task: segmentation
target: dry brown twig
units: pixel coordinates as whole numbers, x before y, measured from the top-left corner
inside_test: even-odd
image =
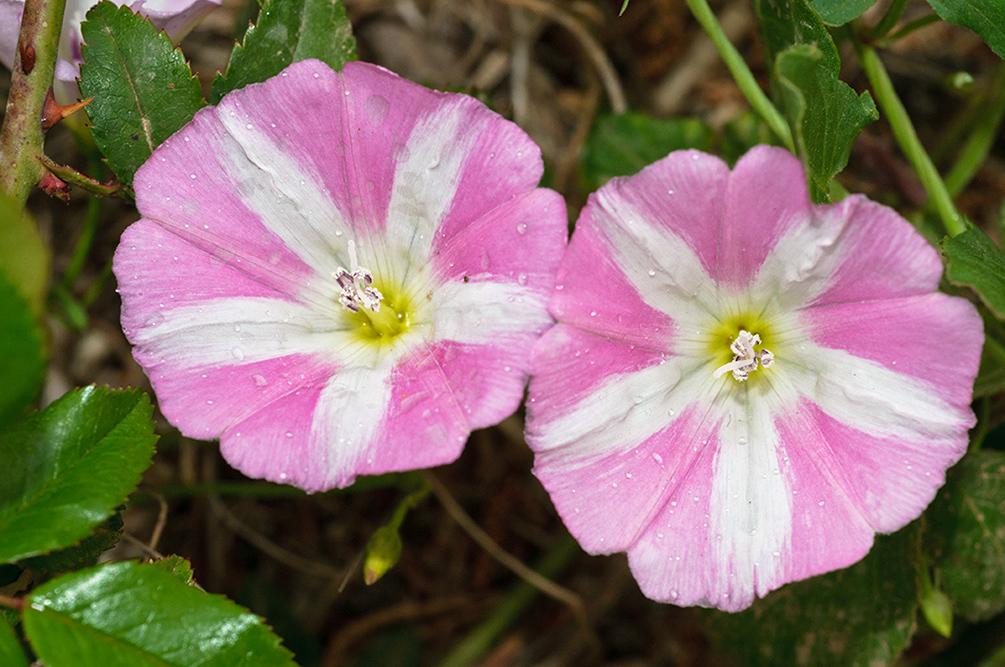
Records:
[[[591,645],[599,648],[601,644],[590,624],[584,603],[579,595],[543,576],[506,551],[491,538],[467,513],[444,485],[428,471],[424,471],[423,476],[429,484],[433,493],[453,520],[482,548],[501,564],[546,595],[567,605],[572,611],[585,637]]]
[[[611,61],[600,44],[578,18],[552,3],[545,0],[498,0],[503,3],[512,6],[522,7],[551,20],[565,28],[577,40],[596,69],[615,113],[624,113],[628,108],[626,98],[618,76]]]
[[[232,513],[217,496],[207,495],[207,499],[212,512],[233,532],[253,545],[268,556],[292,568],[307,574],[327,579],[336,579],[340,581],[344,575],[343,572],[329,565],[302,557],[287,550],[251,528],[245,524]]]

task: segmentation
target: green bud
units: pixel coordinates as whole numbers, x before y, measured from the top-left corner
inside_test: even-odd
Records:
[[[397,529],[389,525],[385,525],[376,530],[367,544],[364,562],[364,580],[367,585],[371,585],[383,577],[399,560],[402,550],[402,542]]]
[[[922,594],[921,607],[924,616],[931,627],[945,637],[949,637],[952,632],[953,614],[952,603],[948,596],[940,590],[934,588],[930,588]]]

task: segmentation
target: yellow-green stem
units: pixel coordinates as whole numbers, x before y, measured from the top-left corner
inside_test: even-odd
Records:
[[[873,90],[873,94],[885,116],[901,149],[918,175],[929,197],[931,205],[941,220],[944,227],[950,236],[955,236],[964,232],[966,228],[962,217],[956,209],[948,190],[932,161],[920,141],[907,112],[896,93],[888,74],[877,53],[872,47],[856,42],[856,47],[864,70]]]
[[[755,78],[742,57],[726,36],[706,0],[685,0],[696,19],[710,37],[734,79],[753,109],[760,116],[788,150],[795,153],[795,146],[790,128],[782,115],[759,86]]]

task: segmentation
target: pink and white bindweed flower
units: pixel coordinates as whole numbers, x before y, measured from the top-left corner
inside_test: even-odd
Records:
[[[82,39],[80,27],[87,13],[100,0],[67,0],[55,73],[54,92],[57,103],[70,104],[79,93],[76,83],[79,73],[79,67],[83,60],[81,50]],[[180,41],[201,18],[212,9],[221,5],[221,0],[112,0],[117,5],[128,5],[131,10],[148,18],[158,29],[163,30],[176,42]],[[24,4],[24,0],[0,0],[0,62],[9,69],[13,67]]]
[[[973,417],[969,405],[983,340],[981,320],[970,302],[936,293],[942,269],[938,254],[896,212],[855,195],[827,207],[810,204],[801,163],[782,149],[757,146],[730,170],[720,159],[695,151],[675,152],[632,177],[614,179],[589,198],[559,270],[550,310],[559,321],[534,347],[528,409],[528,440],[536,455],[535,470],[572,533],[590,553],[627,552],[629,564],[644,593],[655,600],[736,611],[787,582],[847,566],[866,555],[877,532],[894,532],[919,515],[944,481],[944,471],[963,455]]]
[[[136,174],[134,183],[141,219],[126,230],[113,262],[122,298],[122,324],[138,362],[147,371],[165,416],[189,437],[220,440],[225,459],[246,474],[317,491],[351,484],[356,476],[434,466],[457,458],[471,430],[495,424],[515,411],[522,399],[532,344],[552,322],[546,308],[568,231],[564,202],[556,192],[536,188],[543,169],[539,149],[524,132],[469,96],[434,92],[367,63],[349,63],[338,74],[319,61],[303,61],[267,81],[227,95],[218,106],[200,110],[192,122],[160,146]]]

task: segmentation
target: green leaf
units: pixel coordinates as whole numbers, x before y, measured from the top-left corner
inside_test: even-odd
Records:
[[[837,74],[840,68],[840,58],[836,47],[825,25],[818,14],[803,0],[755,0],[754,6],[761,38],[768,55],[768,63],[773,67],[775,56],[793,45],[803,44],[816,46],[820,52],[823,70]]]
[[[928,0],[928,4],[937,12],[940,17],[950,22],[969,28],[978,34],[1000,57],[1005,58],[1005,0]]]
[[[697,119],[657,119],[642,113],[629,112],[622,114],[609,114],[600,117],[594,126],[583,150],[581,172],[585,190],[594,191],[613,177],[633,174],[674,150],[689,148],[710,149],[713,135],[710,128]]]
[[[800,157],[806,166],[811,192],[817,202],[828,202],[831,179],[846,166],[852,143],[865,125],[878,118],[878,112],[868,91],[858,95],[846,84],[837,78],[838,70],[827,67],[822,53],[815,45],[798,44],[778,53],[775,62],[775,73],[785,114],[793,134]]]
[[[43,333],[26,300],[10,282],[5,274],[0,273],[0,430],[20,416],[34,402],[42,387],[46,368],[46,358]]]
[[[954,237],[947,237],[942,241],[943,254],[947,257],[946,277],[954,284],[973,288],[981,299],[999,319],[1005,318],[1005,256],[988,236],[971,224],[966,231]]]
[[[919,557],[919,530],[914,524],[891,536],[878,536],[870,553],[860,562],[846,569],[790,584],[758,601],[749,609],[737,614],[711,613],[707,618],[713,632],[725,648],[737,654],[742,665],[806,665],[843,667],[857,665],[890,665],[907,645],[915,629],[915,613],[917,609],[916,569]]]
[[[810,7],[827,23],[834,26],[842,25],[856,18],[873,5],[877,0],[809,0]]]
[[[148,396],[136,390],[117,391],[91,386],[70,392],[42,411],[34,414],[0,435],[0,457],[6,469],[0,480],[0,562],[10,562],[72,545],[88,535],[120,505],[138,484],[141,472],[149,466],[156,440],[151,419],[152,409]]]
[[[188,560],[180,556],[174,555],[170,555],[153,562],[153,565],[175,576],[178,580],[187,585],[191,585],[194,581],[194,573],[192,569],[191,564]]]
[[[1005,609],[1005,533],[1005,453],[983,450],[968,455],[949,472],[947,481],[928,512],[929,538],[941,578],[942,587],[952,600],[954,609],[963,616],[973,621],[988,619]]]
[[[28,303],[37,320],[44,316],[51,259],[51,253],[47,244],[41,239],[34,222],[26,212],[19,210],[12,200],[3,193],[0,193],[0,270]]]
[[[260,619],[222,596],[208,594],[179,580],[176,575],[151,564],[121,562],[69,574],[44,584],[29,595],[23,617],[25,634],[39,658],[49,667],[78,667],[82,665],[100,665],[104,667],[231,667],[293,667],[292,656]]]
[[[984,352],[982,356],[979,371],[975,381],[973,395],[975,399],[993,395],[1005,391],[1005,367],[991,354],[987,352],[990,338],[986,338]]]
[[[0,618],[0,665],[7,667],[28,667],[27,659],[22,648],[19,640],[12,627],[4,620]]]
[[[146,161],[156,147],[192,119],[195,113],[204,103],[200,84],[193,75],[180,50],[175,48],[165,33],[159,31],[146,19],[133,13],[128,7],[119,7],[105,0],[96,5],[89,11],[81,28],[85,43],[82,47],[83,59],[79,85],[82,96],[95,98],[86,110],[91,121],[94,140],[105,156],[109,166],[122,183],[131,186],[135,171]]]
[[[235,46],[226,73],[217,75],[212,85],[210,100],[214,105],[227,93],[253,83],[258,83],[278,74],[291,63],[311,58],[319,59],[337,71],[347,62],[356,59],[356,43],[342,0],[265,0],[256,25],[248,28],[243,43]]]
[[[59,573],[95,565],[100,555],[110,549],[118,542],[123,530],[123,523],[120,511],[116,512],[76,545],[47,554],[26,559],[21,562],[22,566],[37,572],[50,573]]]

